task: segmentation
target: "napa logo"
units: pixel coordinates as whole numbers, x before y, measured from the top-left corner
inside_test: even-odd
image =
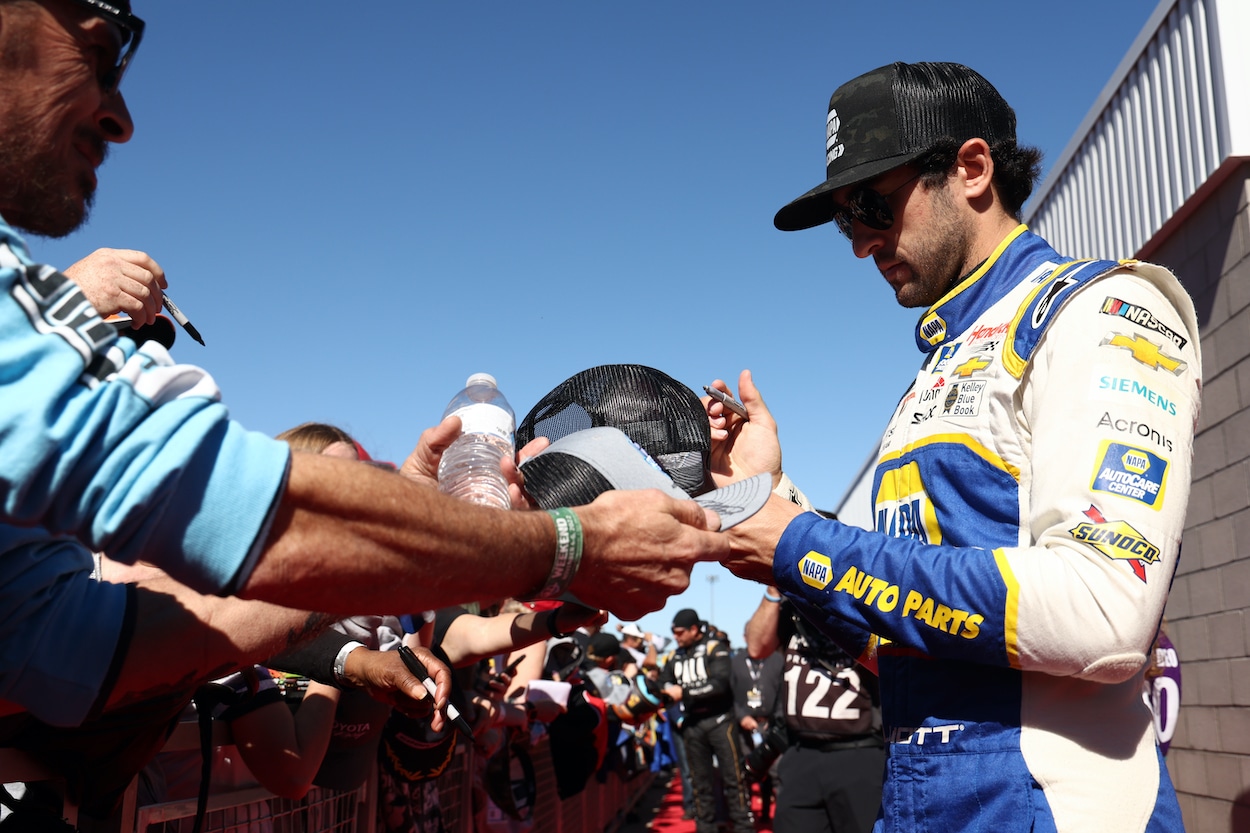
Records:
[[[1169,461],[1144,449],[1104,439],[1099,448],[1099,460],[1092,475],[1091,489],[1140,502],[1157,510],[1161,508],[1169,465]]]
[[[830,559],[824,555],[810,550],[798,563],[798,567],[802,581],[806,584],[817,589],[825,589],[832,580],[832,568]]]
[[[1069,532],[1075,540],[1087,543],[1109,558],[1128,562],[1134,573],[1143,583],[1147,581],[1145,569],[1146,565],[1159,562],[1161,550],[1127,522],[1120,520],[1109,521],[1093,504],[1083,513],[1091,522],[1081,522]]]
[[[876,531],[884,533],[892,537],[911,538],[922,543],[940,544],[942,540],[942,534],[938,524],[934,507],[925,490],[918,466],[913,462],[883,473],[874,502]]]
[[[947,332],[946,322],[936,312],[930,312],[922,320],[918,330],[921,336],[929,345],[936,345],[943,341]]]

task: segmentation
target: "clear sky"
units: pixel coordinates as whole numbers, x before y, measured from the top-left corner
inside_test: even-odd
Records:
[[[35,258],[63,267],[100,246],[143,248],[164,265],[173,298],[205,337],[206,348],[180,333],[174,357],[210,369],[238,421],[269,434],[314,419],[349,429],[375,456],[399,462],[473,371],[493,373],[520,417],[568,375],[602,363],[641,363],[659,368],[694,389],[749,367],[779,422],[787,471],[821,509],[835,507],[872,451],[886,418],[919,360],[912,337],[917,312],[900,309],[871,263],[859,262],[832,226],[787,235],[771,226],[777,208],[823,180],[824,121],[829,95],[842,81],[891,61],[952,60],[979,69],[1017,109],[1020,138],[1057,158],[1155,7],[1154,0],[1052,0],[1043,4],[886,0],[871,2],[425,2],[133,2],[148,31],[123,86],[137,133],[106,162],[92,220],[68,239],[30,241]],[[665,633],[676,608],[693,606],[741,642],[742,627],[760,599],[759,590],[716,565],[696,568],[690,590],[642,624]]]

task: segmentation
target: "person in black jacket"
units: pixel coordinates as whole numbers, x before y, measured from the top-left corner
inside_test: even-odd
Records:
[[[730,653],[727,644],[704,635],[702,621],[693,609],[682,609],[673,618],[672,631],[678,646],[662,672],[660,681],[666,693],[683,704],[683,719],[680,729],[685,745],[694,800],[697,833],[716,833],[715,774],[713,756],[719,765],[732,833],[752,833],[754,827],[749,808],[750,792],[745,782],[743,758],[738,744],[736,722],[733,717],[734,702],[731,681]]]
[[[773,793],[778,785],[776,762],[762,771],[753,771],[751,767],[751,751],[761,747],[771,728],[770,723],[778,709],[783,684],[784,658],[779,650],[762,657],[753,657],[746,648],[731,654],[731,682],[735,703],[734,715],[738,725],[738,734],[748,776],[759,783],[761,802],[760,818],[769,819]]]
[[[879,686],[876,678],[798,614],[798,610],[770,586],[745,628],[748,651],[752,657],[783,657],[783,687],[764,747],[773,756],[781,754],[777,769],[781,786],[777,797],[774,830],[778,833],[868,833],[873,826],[881,800],[886,755],[879,714]]]

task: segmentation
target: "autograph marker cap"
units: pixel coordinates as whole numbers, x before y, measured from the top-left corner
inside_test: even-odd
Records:
[[[575,432],[557,441],[521,465],[526,491],[542,509],[585,505],[604,492],[614,489],[658,489],[678,499],[691,499],[690,495],[679,487],[644,450],[619,429],[605,426]],[[761,474],[694,497],[703,506],[717,512],[721,520],[720,530],[725,530],[755,514],[768,500],[772,488],[771,475]]]
[[[1016,113],[984,77],[962,64],[930,62],[910,64],[896,62],[865,73],[837,88],[830,99],[827,114],[826,141],[827,180],[778,210],[773,221],[777,229],[785,231],[807,229],[833,220],[834,210],[831,191],[865,181],[919,158],[940,140],[948,138],[960,143],[972,138],[983,138],[990,144],[1016,138]]]

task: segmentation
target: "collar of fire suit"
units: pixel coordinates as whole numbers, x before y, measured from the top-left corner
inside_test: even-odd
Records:
[[[1062,259],[1043,239],[1030,232],[1022,223],[1011,231],[984,262],[951,289],[921,317],[916,329],[916,345],[921,352],[930,353],[964,331],[1041,262]]]

